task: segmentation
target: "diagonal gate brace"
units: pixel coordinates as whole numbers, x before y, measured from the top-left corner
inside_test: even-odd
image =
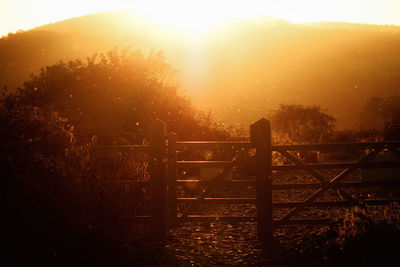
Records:
[[[335,188],[339,190],[343,195],[345,197],[352,202],[359,204],[359,202],[351,196],[342,190],[337,188],[337,183],[339,182],[352,173],[357,169],[363,166],[375,157],[384,148],[379,148],[371,152],[363,157],[355,164],[330,180],[329,182],[325,182],[323,177],[318,173],[314,170],[286,151],[278,151],[284,156],[291,160],[296,164],[302,166],[308,172],[321,181],[321,188],[316,191],[297,206],[284,215],[278,220],[277,224],[283,224],[287,222],[290,218],[294,216],[299,212],[303,210],[307,204],[313,202],[326,191],[331,188]]]

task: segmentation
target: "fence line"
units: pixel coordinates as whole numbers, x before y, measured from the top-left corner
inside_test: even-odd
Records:
[[[392,152],[400,158],[400,141],[357,143],[283,145],[271,145],[271,129],[269,121],[265,119],[261,119],[250,126],[250,141],[177,141],[177,135],[173,133],[166,134],[166,124],[158,119],[149,125],[149,145],[100,146],[95,148],[96,153],[104,154],[108,151],[137,152],[148,152],[150,156],[150,182],[138,182],[130,180],[108,181],[114,183],[150,183],[150,216],[139,216],[130,219],[140,222],[151,222],[152,232],[157,235],[163,235],[168,228],[176,226],[181,221],[257,221],[259,238],[268,240],[272,238],[274,228],[287,224],[320,223],[325,223],[330,220],[323,218],[297,219],[293,217],[307,207],[344,207],[358,205],[385,205],[394,200],[367,200],[361,201],[355,198],[342,189],[350,187],[387,186],[399,185],[399,181],[342,181],[359,168],[400,168],[399,161],[370,162],[384,149]],[[208,148],[227,149],[255,149],[255,160],[242,162],[236,161],[193,161],[177,160],[177,149],[204,149]],[[291,153],[291,151],[350,151],[367,149],[369,153],[356,162],[306,164],[302,160]],[[195,215],[189,214],[192,208],[197,203],[230,204],[256,204],[257,216],[239,216]],[[236,184],[256,187],[256,198],[212,198],[207,196],[212,188],[228,184]],[[291,170],[303,170],[318,180],[318,183],[281,184],[272,184],[272,171],[289,171]],[[222,168],[223,172],[212,181],[205,181],[198,179],[181,180],[177,178],[177,169],[186,167],[204,168],[202,167]],[[272,191],[278,189],[282,190],[291,189],[316,189],[316,191],[302,201],[282,202],[272,202]],[[203,184],[207,186],[197,198],[177,198],[177,185],[191,183]],[[234,180],[226,181],[221,178],[234,167],[244,168],[254,170],[255,180]],[[336,189],[345,200],[339,201],[315,201],[329,189]],[[279,165],[272,165],[272,152],[277,152],[293,164]],[[344,169],[341,173],[333,177],[326,177],[317,171],[322,169]],[[292,208],[277,221],[272,218],[274,208]],[[178,217],[177,210],[177,203],[188,203],[189,207]]]

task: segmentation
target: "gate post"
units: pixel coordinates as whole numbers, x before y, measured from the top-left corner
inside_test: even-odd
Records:
[[[177,158],[176,155],[176,149],[177,135],[174,133],[168,133],[168,166],[167,189],[167,200],[168,222],[168,227],[175,227],[177,224],[177,206],[176,185],[177,184],[176,177],[177,166],[176,163]]]
[[[256,149],[256,154],[255,158],[256,164],[256,205],[257,213],[258,235],[261,240],[271,241],[273,237],[272,201],[272,154],[271,131],[270,122],[264,118],[262,118],[250,126],[250,140],[252,147]]]
[[[166,206],[165,181],[165,157],[166,141],[165,136],[166,130],[166,124],[160,120],[155,120],[149,124],[149,141],[150,155],[149,159],[150,163],[150,196],[151,230],[152,234],[159,236],[165,235],[166,225]]]

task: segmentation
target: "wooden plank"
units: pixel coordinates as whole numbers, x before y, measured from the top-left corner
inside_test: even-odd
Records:
[[[92,152],[95,155],[107,154],[115,152],[135,153],[140,152],[148,152],[149,150],[149,146],[147,145],[101,145],[97,145],[93,147]]]
[[[224,181],[222,177],[226,176],[226,172],[230,169],[226,168],[221,172],[221,173],[214,178],[213,182],[208,184],[208,187],[204,188],[198,197],[197,199],[200,201],[200,200],[205,198],[211,191],[213,189],[217,187],[220,182]],[[189,207],[186,208],[186,210],[184,210],[181,216],[182,217],[186,217],[192,209],[194,206],[192,202]]]
[[[352,187],[356,188],[371,187],[377,186],[378,187],[393,187],[400,186],[400,180],[384,180],[384,177],[382,177],[382,181],[352,181],[340,182],[336,183],[336,186],[339,187]]]
[[[316,200],[316,199],[329,189],[334,187],[334,184],[338,182],[346,177],[356,170],[356,169],[361,167],[374,158],[381,150],[378,149],[371,152],[365,156],[360,159],[358,163],[350,168],[347,169],[329,181],[329,184],[324,186],[324,187],[319,189],[311,195],[308,197],[300,204],[291,210],[279,219],[280,223],[284,223],[303,209],[304,209],[305,205]]]
[[[278,152],[285,157],[293,162],[300,167],[304,168],[303,169],[314,177],[318,179],[322,184],[326,184],[326,180],[322,175],[317,172],[312,168],[310,166],[306,166],[302,161],[289,153],[289,152],[283,150]]]
[[[303,170],[304,166],[308,168],[317,169],[346,169],[354,166],[358,163],[355,160],[355,162],[333,163],[320,163],[312,164],[294,165],[277,165],[273,166],[273,170],[276,171],[282,171]],[[380,161],[378,162],[369,162],[368,165],[363,168],[398,168],[400,163],[395,161]]]
[[[343,207],[354,206],[355,204],[354,202],[350,201],[315,201],[308,203],[304,204],[305,207],[317,207],[321,208],[322,207]],[[378,200],[364,200],[359,202],[366,205],[385,205],[391,203],[396,202],[396,200],[382,199]],[[274,208],[292,208],[297,206],[303,204],[303,202],[274,202],[273,205]]]
[[[256,198],[178,198],[176,199],[180,202],[199,203],[214,204],[255,204],[256,202]]]
[[[299,212],[303,210],[306,206],[308,204],[316,200],[320,195],[328,189],[326,188],[321,188],[319,189],[309,196],[303,201],[296,206],[287,213],[280,218],[279,221],[280,222],[284,224],[287,221],[292,217],[296,215]]]
[[[184,179],[180,180],[176,180],[179,185],[184,185],[192,183],[195,183],[201,185],[206,185],[215,184],[215,186],[237,186],[235,185],[242,186],[254,186],[256,185],[256,181],[254,180],[231,180],[211,181],[207,181],[195,179],[189,179],[185,180]]]
[[[177,161],[177,167],[183,168],[186,167],[195,167],[202,168],[207,167],[218,168],[233,167],[233,162],[231,161]]]
[[[272,146],[272,150],[275,151],[285,150],[288,151],[345,151],[353,150],[374,149],[380,149],[378,150],[387,149],[400,148],[400,141],[385,141],[383,142],[374,142],[352,143],[339,143],[317,144],[309,144],[287,145],[276,145]]]
[[[302,161],[289,153],[290,152],[284,151],[279,151],[279,153],[280,153],[288,159],[292,161],[297,165],[303,168],[303,169],[321,182],[321,186],[325,187],[329,186],[328,183],[324,177],[320,174],[310,167],[305,165]],[[357,200],[355,199],[350,195],[346,192],[339,188],[337,190],[341,197],[343,197],[347,199],[352,202],[357,203]]]
[[[177,197],[176,192],[177,180],[176,182],[177,167],[176,160],[177,162],[176,149],[177,135],[174,133],[169,133],[167,139],[168,137],[168,164],[167,187],[167,209],[168,215],[167,222],[169,227],[175,227],[177,224]]]
[[[253,198],[201,198],[203,199],[195,198],[178,198],[177,200],[180,202],[198,203],[213,204],[255,204],[257,199]],[[357,205],[352,201],[315,201],[313,202],[305,203],[303,207],[344,207]],[[292,208],[304,203],[301,201],[291,201],[289,202],[273,202],[273,208]],[[391,203],[397,200],[383,199],[378,200],[364,200],[359,202],[368,205],[383,205]]]
[[[270,122],[264,118],[259,120],[250,126],[250,140],[252,145],[256,150],[255,163],[256,161],[256,196],[257,218],[257,224],[259,237],[263,240],[272,240],[273,235],[272,206],[272,154],[271,131]]]
[[[177,147],[180,148],[201,149],[217,149],[215,148],[222,149],[249,149],[250,147],[250,142],[248,141],[178,141],[177,143]]]
[[[339,182],[334,185],[334,187],[350,188],[351,187],[357,188],[370,187],[393,187],[400,186],[400,180],[384,180],[380,181],[353,181]],[[194,179],[189,179],[187,180],[177,180],[177,184],[184,185],[190,183],[196,183],[204,185],[214,183],[219,186],[239,185],[242,186],[256,186],[256,180],[243,180],[221,181],[217,182],[213,181],[206,181]],[[315,189],[321,187],[320,183],[290,183],[286,184],[273,184],[272,187],[275,190],[302,189]],[[135,184],[144,186],[149,185],[150,181],[140,181],[129,179],[125,179],[123,180],[102,180],[98,181],[99,183],[112,184]]]
[[[343,169],[348,168],[356,164],[358,162],[350,162],[348,163],[319,163],[315,164],[291,165],[277,165],[273,166],[273,170],[276,171],[285,171],[300,170],[304,170],[305,167],[315,169]]]
[[[134,184],[139,186],[143,186],[151,184],[150,183],[150,181],[139,181],[131,179],[125,179],[117,180],[113,179],[108,180],[109,179],[105,180],[101,180],[97,181],[100,183],[109,184],[124,184],[122,185],[130,184]]]
[[[185,217],[180,217],[177,219],[181,222],[252,222],[256,221],[257,217],[255,216],[236,216],[216,215],[189,215]]]
[[[288,152],[286,151],[279,151],[280,153],[288,159],[292,161],[297,165],[303,168],[307,172],[316,178],[321,182],[321,186],[325,187],[329,186],[327,180],[320,174],[310,167],[305,165],[301,160],[295,157]],[[357,204],[357,200],[355,199],[350,195],[346,192],[339,188],[337,190],[341,197],[343,197]]]
[[[358,162],[334,163],[327,163],[305,164],[298,159],[297,159],[292,155],[285,151],[280,151],[286,155],[283,155],[288,157],[292,156],[291,161],[295,161],[296,160],[297,164],[293,165],[275,165],[271,167],[275,171],[285,171],[311,169],[342,169],[349,168],[355,166]],[[252,168],[255,168],[255,162],[244,162],[222,161],[177,161],[177,166],[181,168],[188,167],[226,167]],[[393,161],[383,161],[381,162],[370,162],[367,168],[395,168],[399,166],[399,162]]]
[[[287,145],[273,145],[272,148],[273,151],[283,150],[290,151],[336,151],[357,150],[379,148],[386,149],[392,149],[396,152],[396,148],[400,148],[400,141],[386,141],[384,142],[376,142],[354,143],[343,143],[321,144],[309,144]],[[178,147],[186,146],[195,147],[224,147],[222,148],[231,147],[245,148],[247,149],[251,147],[250,142],[246,141],[180,141],[176,143]],[[103,145],[99,146],[94,146],[93,151],[109,150],[136,151],[144,152],[148,152],[149,146],[147,145]]]
[[[357,169],[363,167],[368,161],[368,165],[370,163],[369,161],[373,159],[377,154],[379,154],[382,149],[383,148],[379,149],[378,149],[371,152],[360,159],[357,164],[345,170],[338,175],[333,178],[329,181],[330,183],[331,184],[336,183],[343,179],[352,173]]]
[[[164,162],[166,146],[166,135],[165,131],[166,127],[165,123],[160,120],[155,120],[150,124],[149,129],[150,155],[150,199],[151,221],[151,230],[154,235],[161,236],[165,234],[166,228],[166,211],[165,172],[165,162]]]

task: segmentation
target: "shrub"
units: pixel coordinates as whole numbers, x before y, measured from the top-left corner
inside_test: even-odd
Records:
[[[400,113],[397,113],[390,118],[386,124],[383,131],[384,139],[387,141],[396,141],[400,140]]]
[[[0,102],[0,119],[2,127],[0,131],[1,164],[3,177],[1,181],[1,204],[6,219],[1,222],[3,239],[1,244],[2,260],[12,260],[14,264],[85,265],[112,265],[131,264],[144,254],[136,243],[138,233],[129,228],[122,217],[147,208],[147,188],[135,186],[114,187],[100,181],[114,179],[126,179],[147,180],[147,158],[142,155],[131,157],[121,153],[100,157],[92,154],[92,146],[97,143],[141,143],[147,136],[147,126],[152,119],[159,118],[168,122],[169,130],[177,132],[180,138],[219,139],[227,136],[210,117],[196,111],[188,99],[179,94],[176,86],[169,82],[170,69],[163,59],[162,54],[151,54],[146,58],[139,52],[113,50],[106,55],[93,56],[84,63],[78,60],[67,63],[60,63],[44,68],[38,76],[32,76],[17,93],[6,93]],[[144,265],[159,261],[161,257],[145,258]]]
[[[397,203],[383,208],[369,208],[367,209],[355,208],[349,211],[346,215],[339,233],[339,239],[343,248],[344,258],[348,264],[355,266],[375,266],[388,264],[392,264],[398,260],[398,242],[400,239],[400,209]]]
[[[60,62],[42,69],[39,75],[33,77],[20,88],[18,97],[22,103],[37,106],[42,106],[58,112],[62,116],[68,118],[71,125],[75,126],[75,134],[80,142],[89,142],[94,134],[96,135],[99,143],[140,143],[148,137],[148,123],[155,119],[160,119],[166,121],[170,131],[175,131],[180,138],[187,138],[206,139],[227,136],[224,132],[217,128],[217,124],[209,117],[196,110],[187,97],[181,94],[173,80],[173,71],[168,63],[166,63],[162,53],[151,53],[146,57],[139,51],[122,50],[114,49],[105,54],[96,54],[88,58],[86,63],[79,60],[69,61],[68,63]]]
[[[6,266],[10,264],[17,265],[35,264],[56,266],[61,265],[92,265],[101,266],[119,265],[139,259],[138,246],[133,246],[135,240],[134,234],[121,217],[125,212],[121,203],[128,194],[121,194],[121,190],[115,190],[99,182],[98,175],[106,170],[114,176],[122,169],[128,171],[139,167],[124,161],[120,164],[117,157],[112,168],[96,165],[90,154],[92,143],[78,145],[75,141],[74,129],[68,119],[62,117],[49,106],[34,106],[22,103],[17,95],[10,95],[0,101],[0,120],[2,126],[0,130],[0,154],[2,178],[0,184],[1,208],[4,217],[1,221],[1,260]],[[137,191],[129,191],[131,202],[140,200],[144,196]],[[139,178],[147,173],[139,169],[133,176]]]
[[[335,119],[331,116],[323,112],[320,107],[316,106],[288,105],[281,104],[278,110],[273,111],[271,117],[270,115],[272,129],[274,132],[274,136],[277,143],[317,143],[329,140],[335,128]]]

